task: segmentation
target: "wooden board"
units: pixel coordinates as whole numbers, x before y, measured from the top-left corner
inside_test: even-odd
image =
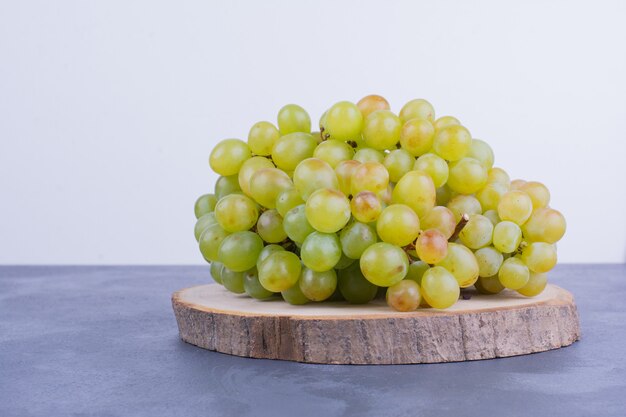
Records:
[[[279,359],[315,363],[340,364],[398,364],[450,362],[512,356],[555,349],[571,344],[580,338],[578,313],[571,293],[554,285],[548,285],[542,294],[534,298],[527,298],[510,291],[488,296],[471,293],[471,299],[459,301],[449,310],[419,309],[414,312],[402,313],[391,310],[382,299],[366,305],[350,305],[344,302],[326,303],[312,303],[302,306],[292,306],[279,299],[260,301],[231,293],[219,285],[211,284],[181,290],[173,294],[172,302],[181,338],[186,342],[211,350],[245,357]]]

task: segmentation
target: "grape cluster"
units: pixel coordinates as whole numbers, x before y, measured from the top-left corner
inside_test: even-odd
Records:
[[[565,234],[566,222],[561,212],[549,207],[550,193],[544,185],[535,181],[513,180],[502,168],[493,167],[494,155],[488,143],[472,137],[468,129],[452,116],[436,117],[431,103],[420,98],[406,103],[397,116],[383,97],[370,95],[355,103],[344,101],[334,104],[321,116],[319,132],[311,132],[311,118],[302,107],[291,104],[279,110],[277,124],[261,121],[250,128],[247,142],[237,139],[224,139],[212,150],[209,160],[211,168],[220,175],[213,194],[204,194],[195,202],[195,235],[204,258],[211,263],[212,278],[232,292],[263,300],[279,293],[286,302],[297,305],[326,300],[345,300],[351,303],[366,303],[385,292],[388,305],[399,311],[410,311],[419,307],[448,308],[459,299],[461,289],[473,286],[483,294],[497,294],[506,288],[530,297],[541,293],[547,284],[547,272],[557,264],[556,242]]]

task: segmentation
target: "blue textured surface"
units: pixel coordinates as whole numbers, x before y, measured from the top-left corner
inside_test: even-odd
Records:
[[[210,282],[208,267],[0,267],[0,416],[264,416],[429,416],[626,416],[626,265],[567,265],[557,267],[550,280],[574,292],[581,317],[583,340],[567,348],[526,356],[474,362],[426,365],[363,366],[317,365],[242,358],[206,351],[179,341],[169,296],[177,289]]]

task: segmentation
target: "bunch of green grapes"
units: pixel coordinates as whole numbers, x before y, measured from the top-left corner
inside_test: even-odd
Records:
[[[232,292],[260,299],[279,297],[294,305],[327,300],[366,303],[385,293],[388,305],[399,311],[411,311],[421,307],[445,309],[456,304],[462,289],[473,287],[482,294],[495,294],[507,289],[532,298],[542,292],[547,282],[547,274],[557,263],[556,243],[565,234],[566,224],[562,214],[549,206],[550,192],[539,182],[514,180],[501,168],[494,167],[494,153],[487,143],[473,137],[467,127],[451,115],[436,118],[432,105],[422,98],[407,102],[396,115],[385,98],[372,94],[355,103],[344,101],[334,104],[321,117],[318,132],[312,132],[310,115],[301,107],[290,103],[279,111],[276,124],[264,120],[253,125],[246,140],[226,139],[217,144],[209,156],[209,165],[219,176],[213,193],[200,196],[195,203],[196,222],[194,234],[214,280]]]

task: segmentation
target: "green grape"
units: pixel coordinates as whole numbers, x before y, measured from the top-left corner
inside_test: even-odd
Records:
[[[432,229],[438,229],[444,236],[447,240],[451,237],[455,230],[457,222],[454,213],[446,207],[440,206],[435,206],[426,213],[420,220],[421,227],[423,230]]]
[[[233,175],[231,176],[222,176],[217,179],[215,186],[215,194],[217,198],[217,201],[226,196],[232,194],[239,193],[242,191],[239,185],[238,175]]]
[[[426,262],[420,261],[415,261],[410,264],[408,272],[404,280],[411,280],[415,281],[419,285],[421,285],[422,278],[424,274],[430,267]]]
[[[229,232],[235,232],[248,230],[254,226],[257,221],[259,213],[257,204],[253,200],[246,196],[241,194],[231,194],[220,199],[215,208],[215,218],[222,228]]]
[[[501,284],[497,275],[486,277],[481,277],[476,281],[474,285],[479,293],[486,294],[497,294],[501,292],[505,287]]]
[[[333,169],[342,161],[352,160],[355,153],[353,148],[345,142],[337,140],[326,140],[318,145],[315,150],[313,156],[327,162]]]
[[[447,182],[449,175],[449,167],[445,160],[433,153],[425,153],[416,160],[413,166],[413,170],[419,170],[427,173],[431,177],[436,188],[442,187]]]
[[[322,136],[321,132],[317,131],[313,132],[311,132],[311,134],[315,140],[318,146],[322,143],[324,138]]]
[[[350,202],[351,211],[354,218],[363,223],[370,223],[376,221],[382,212],[382,204],[379,198],[372,191],[362,191],[355,195]]]
[[[536,209],[522,228],[526,240],[531,241],[539,241],[549,243],[555,243],[561,239],[565,232],[566,228],[566,221],[562,214],[558,211],[548,207]]]
[[[221,284],[222,284],[222,277],[221,279],[222,274],[223,264],[219,262],[211,262],[210,266],[210,270],[211,276],[216,283]]]
[[[271,123],[266,121],[262,121],[254,124],[251,128],[248,135],[248,145],[253,154],[257,155],[266,156],[270,155],[274,144],[280,136],[278,129]]]
[[[398,116],[388,110],[377,110],[369,115],[364,121],[362,135],[367,146],[380,151],[388,149],[394,149],[400,138],[400,132],[402,128],[402,123]]]
[[[211,262],[218,261],[218,250],[224,238],[228,237],[229,232],[225,231],[219,224],[215,223],[204,230],[200,237],[199,244],[200,251],[205,259]]]
[[[276,209],[283,218],[288,211],[295,207],[299,205],[304,204],[304,200],[300,197],[300,193],[294,188],[291,188],[284,190],[277,196],[276,203]]]
[[[422,295],[431,307],[439,309],[445,309],[450,307],[456,303],[460,295],[460,289],[456,279],[449,271],[442,267],[436,266],[429,269],[423,274],[421,286]]]
[[[274,292],[281,292],[293,286],[298,282],[301,270],[301,265],[300,260],[296,254],[286,251],[275,251],[258,265],[258,277],[261,284],[265,289]]]
[[[542,273],[530,272],[528,282],[522,287],[516,290],[519,294],[529,297],[533,297],[540,294],[545,288],[547,284],[547,273]]]
[[[433,144],[433,151],[444,159],[450,161],[456,161],[461,159],[467,155],[470,149],[472,140],[470,132],[465,127],[458,125],[452,125],[436,131],[436,132]]]
[[[474,284],[479,275],[479,265],[473,252],[463,245],[450,242],[448,246],[447,256],[441,261],[437,265],[445,268],[454,276],[461,288],[465,288]]]
[[[444,186],[437,188],[436,189],[436,205],[441,206],[446,206],[450,200],[450,199],[456,195],[456,193],[452,192],[445,184]]]
[[[312,157],[317,144],[313,136],[307,133],[296,132],[281,137],[275,142],[271,155],[273,160],[277,167],[285,171],[293,171],[302,160]]]
[[[313,232],[307,236],[303,243],[300,251],[300,255],[303,263],[306,267],[317,272],[327,271],[333,268],[341,258],[342,250],[339,239],[335,233],[327,233]]]
[[[533,210],[532,201],[525,192],[513,190],[515,191],[510,191],[504,194],[501,198],[497,208],[498,214],[502,220],[511,221],[521,226],[526,222],[532,213]]]
[[[335,104],[327,111],[325,125],[327,132],[332,138],[343,141],[352,139],[360,135],[363,124],[363,117],[361,112],[355,104],[347,101],[343,101]]]
[[[300,106],[293,104],[288,104],[281,108],[277,116],[278,122],[278,126],[281,136],[296,132],[300,132],[309,133],[311,130],[311,121],[307,112]]]
[[[362,191],[370,191],[376,193],[384,191],[387,187],[389,183],[389,173],[383,164],[376,162],[365,162],[356,167],[351,178],[351,194],[354,195]]]
[[[274,293],[264,288],[261,284],[258,277],[258,272],[256,268],[251,269],[243,273],[243,284],[246,294],[255,299],[264,300],[270,298]]]
[[[308,303],[311,301],[305,296],[300,287],[297,283],[287,289],[282,291],[281,294],[284,300],[288,303],[292,305],[303,305]]]
[[[405,252],[400,248],[389,243],[383,242],[378,242],[368,247],[363,253],[360,259],[360,265],[361,271],[367,280],[378,286],[385,287],[393,285],[403,279],[407,274],[409,265],[408,258]]]
[[[488,183],[500,183],[507,187],[507,192],[510,187],[510,178],[506,171],[501,168],[495,167],[488,170]]]
[[[389,174],[389,178],[391,182],[398,182],[402,176],[414,168],[415,158],[409,153],[403,149],[394,149],[385,156],[383,163]]]
[[[420,119],[416,118],[407,121],[403,124],[400,134],[400,142],[401,148],[405,150],[415,157],[420,156],[430,151],[433,144],[435,133],[435,129],[430,121],[426,119]]]
[[[267,158],[260,156],[255,156],[245,161],[240,170],[238,176],[238,181],[240,188],[246,195],[251,196],[250,185],[250,180],[253,175],[259,170],[265,168],[275,168],[274,164]]]
[[[435,264],[440,262],[446,258],[448,247],[448,242],[445,236],[437,229],[429,229],[420,233],[420,234],[415,243],[415,249],[420,260],[429,264]]]
[[[546,186],[539,182],[531,181],[527,182],[520,186],[519,190],[524,192],[530,196],[534,209],[546,207],[549,203],[550,199],[550,193]]]
[[[456,125],[461,125],[461,122],[456,118],[452,116],[442,116],[435,120],[433,124],[436,130],[440,130],[446,127]]]
[[[532,242],[522,250],[522,259],[533,273],[544,273],[549,271],[557,264],[557,253],[554,245],[542,242]]]
[[[267,208],[271,209],[276,207],[276,201],[279,194],[288,189],[293,188],[293,183],[287,174],[279,169],[275,168],[264,168],[255,172],[250,179],[250,190],[252,198],[261,205]]]
[[[520,190],[526,183],[526,181],[521,179],[517,179],[510,182],[510,189],[513,190]]]
[[[473,139],[469,150],[468,157],[472,158],[476,160],[487,170],[491,169],[493,167],[494,159],[494,155],[493,151],[489,145],[485,142],[479,139]]]
[[[264,247],[259,254],[256,265],[257,269],[258,269],[261,263],[274,252],[285,251],[284,247],[275,244],[271,244]]]
[[[199,197],[196,201],[194,206],[194,210],[196,218],[198,219],[204,215],[209,213],[213,211],[217,202],[217,197],[213,194],[204,194]]]
[[[373,300],[377,293],[378,287],[366,279],[362,273],[358,262],[356,262],[344,269],[338,271],[338,289],[345,300],[352,304],[364,304]]]
[[[491,277],[497,275],[500,268],[504,259],[503,255],[497,250],[493,246],[489,246],[478,249],[474,254],[478,263],[479,269],[479,277]]]
[[[324,301],[333,295],[337,287],[337,275],[335,270],[331,269],[327,271],[320,272],[307,268],[303,268],[300,276],[299,283],[300,290],[304,294],[306,298],[312,301]]]
[[[201,234],[210,226],[217,223],[215,217],[215,213],[211,212],[204,215],[199,218],[196,222],[194,229],[194,234],[197,242],[199,241]]]
[[[243,163],[251,157],[251,151],[246,143],[238,139],[226,139],[218,143],[213,149],[210,154],[209,161],[210,166],[217,174],[224,176],[229,176],[237,174]]]
[[[308,158],[299,163],[294,172],[293,177],[293,183],[305,202],[314,191],[325,188],[337,189],[339,186],[337,176],[334,170],[329,164],[322,160],[317,158]]]
[[[264,212],[259,216],[257,224],[257,232],[264,241],[270,243],[278,243],[283,241],[288,237],[283,228],[283,219],[276,209],[272,209]]]
[[[378,110],[389,110],[390,106],[386,99],[378,95],[369,95],[364,97],[357,103],[357,107],[358,107],[362,114],[363,118],[365,118],[370,114]]]
[[[342,255],[340,259],[333,269],[337,270],[341,270],[347,268],[353,264],[357,260],[347,257],[343,252]]]
[[[433,106],[429,102],[424,99],[415,99],[406,103],[402,108],[399,115],[400,119],[404,122],[415,118],[420,119],[426,119],[432,122],[435,118],[435,112]]]
[[[501,284],[506,288],[516,290],[525,286],[529,280],[529,270],[526,264],[520,259],[516,257],[510,257],[504,261],[498,273],[498,277]]]
[[[308,235],[315,231],[307,219],[305,205],[301,204],[289,210],[285,215],[283,219],[283,227],[287,235],[292,241],[302,243]]]
[[[494,226],[488,218],[479,214],[471,215],[467,224],[463,228],[459,234],[460,241],[467,247],[471,249],[478,249],[489,245],[492,243],[492,239]]]
[[[256,233],[248,231],[241,231],[232,234],[224,238],[219,247],[218,252],[218,260],[223,263],[225,267],[231,270],[241,272],[253,268],[256,264],[259,254],[263,248],[263,241]]]
[[[382,201],[384,205],[390,205],[392,202],[392,198],[393,190],[395,187],[393,183],[389,183],[386,189],[378,193],[377,192],[377,197]]]
[[[223,286],[230,291],[237,294],[242,294],[245,292],[244,283],[244,272],[240,271],[234,271],[229,269],[224,266],[222,269],[221,276]]]
[[[463,215],[464,214],[472,215],[475,214],[482,214],[482,209],[480,203],[474,196],[468,195],[457,195],[450,200],[447,205],[447,208],[451,210],[455,217],[455,221],[458,223]]]
[[[370,148],[358,148],[352,159],[362,163],[369,162],[377,162],[382,164],[384,161],[384,153],[374,149]]]
[[[511,253],[517,250],[522,240],[522,231],[518,225],[509,221],[502,221],[495,225],[493,233],[493,246],[499,251],[503,253]]]
[[[480,203],[483,210],[496,210],[501,198],[504,194],[508,192],[508,188],[504,184],[496,182],[488,183],[481,189],[476,193],[476,197]]]
[[[450,163],[449,170],[449,175],[447,183],[448,187],[453,191],[463,194],[472,194],[484,187],[487,182],[487,171],[481,164],[479,161],[472,158],[463,158],[455,162]]]
[[[335,172],[338,178],[339,190],[343,192],[345,196],[349,196],[351,192],[351,179],[353,174],[355,170],[361,163],[355,160],[346,160],[346,161],[339,162],[335,168]]]
[[[487,217],[492,223],[494,226],[500,222],[501,221],[496,210],[488,210],[483,213],[483,216]]]
[[[431,209],[435,206],[436,192],[432,178],[427,173],[420,171],[410,171],[402,177],[398,183],[396,184],[392,193],[392,203],[405,204],[412,208],[418,216],[423,216]]]
[[[386,303],[392,308],[398,311],[404,312],[416,310],[420,305],[421,297],[420,286],[414,281],[405,279],[389,287],[386,292]]]
[[[411,243],[416,239],[420,232],[420,222],[418,217],[415,213],[409,206],[402,204],[392,204],[384,209],[378,218],[376,225],[376,230],[381,240],[396,246],[405,246]]]
[[[373,244],[377,242],[377,235],[375,229],[369,225],[356,221],[349,224],[343,229],[341,230],[340,237],[341,248],[346,256],[352,259],[359,259],[364,251]]]
[[[347,223],[351,217],[350,203],[346,196],[338,190],[330,189],[321,189],[314,192],[307,201],[305,211],[307,219],[312,227],[318,231],[325,233],[334,233],[342,229]]]

